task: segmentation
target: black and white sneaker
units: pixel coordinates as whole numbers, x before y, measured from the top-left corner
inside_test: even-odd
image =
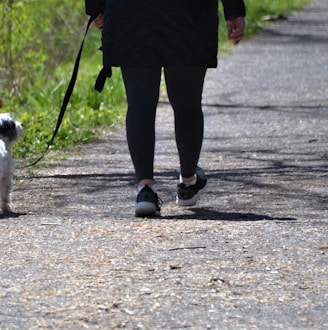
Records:
[[[160,206],[162,203],[161,199],[159,198],[157,193],[156,193],[147,185],[146,184],[138,194],[137,196],[137,200],[135,212],[135,216],[138,217],[147,217],[160,216]]]
[[[198,167],[196,171],[196,183],[193,185],[188,186],[184,183],[179,183],[177,187],[177,193],[176,204],[180,206],[186,207],[187,206],[192,206],[196,204],[199,198],[201,193],[204,191],[207,181],[207,179],[205,175],[204,170]]]

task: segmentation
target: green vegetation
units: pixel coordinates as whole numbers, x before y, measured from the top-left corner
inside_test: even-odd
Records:
[[[0,4],[0,44],[5,46],[0,48],[0,112],[11,112],[15,117],[23,122],[25,127],[23,137],[14,147],[15,158],[24,158],[27,163],[41,154],[52,135],[60,108],[72,71],[74,63],[87,21],[83,1],[39,0],[2,0]],[[104,91],[99,95],[93,88],[96,77],[101,68],[100,34],[96,29],[92,28],[87,38],[82,58],[77,82],[62,125],[52,149],[63,149],[79,143],[86,143],[92,141],[102,128],[115,125],[123,120],[126,105],[123,86],[119,70],[114,68],[113,77],[107,81]],[[250,37],[264,25],[263,17],[276,17],[300,8],[312,0],[246,0],[247,12],[247,25],[246,36]],[[220,51],[225,51],[232,46],[226,39],[225,21],[221,19],[220,30]],[[222,19],[222,5],[219,12]]]

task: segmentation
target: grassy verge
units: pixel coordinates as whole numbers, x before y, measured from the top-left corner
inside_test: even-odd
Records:
[[[100,50],[90,54],[86,48],[86,54],[82,56],[78,78],[61,126],[51,150],[66,149],[78,144],[87,143],[94,141],[102,129],[114,126],[122,121],[125,109],[125,97],[119,69],[114,69],[112,78],[107,80],[106,86],[101,94],[95,91],[93,87],[101,67],[102,60]],[[23,158],[26,163],[35,159],[46,147],[53,133],[72,71],[73,64],[70,63],[56,69],[54,78],[45,85],[37,84],[25,95],[24,106],[16,111],[16,117],[24,123],[24,134],[20,141],[13,146],[16,157]],[[95,40],[99,41],[99,35],[92,35],[90,41],[95,45]],[[100,48],[98,44],[94,49]]]
[[[77,83],[61,128],[53,146],[52,150],[64,149],[80,143],[87,143],[95,140],[101,130],[122,122],[126,109],[124,90],[119,70],[114,70],[112,79],[108,79],[104,91],[100,94],[94,91],[93,86],[97,75],[101,67],[101,52],[96,50],[100,47],[100,34],[93,28],[86,42],[86,47],[82,59]],[[71,73],[74,58],[68,64],[58,66],[51,78],[46,81],[40,78],[34,84],[23,96],[23,100],[15,101],[5,100],[5,104],[1,111],[13,113],[25,126],[23,138],[15,144],[13,152],[16,158],[24,159],[26,163],[38,157],[44,150],[52,134]],[[246,38],[251,37],[266,24],[262,17],[274,17],[284,14],[284,15],[301,8],[312,0],[246,0],[247,12],[247,21]],[[222,6],[220,6],[221,25],[219,30],[220,46],[220,52],[225,52],[231,48],[231,44],[226,38],[226,30],[222,13]]]

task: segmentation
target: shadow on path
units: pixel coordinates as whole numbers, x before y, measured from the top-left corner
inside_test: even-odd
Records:
[[[162,219],[173,220],[186,220],[190,219],[205,220],[225,221],[248,222],[262,221],[266,220],[279,221],[299,221],[295,218],[280,218],[272,217],[265,215],[251,213],[225,212],[219,212],[214,209],[206,208],[189,208],[188,211],[194,214],[189,214],[166,216],[162,217]]]

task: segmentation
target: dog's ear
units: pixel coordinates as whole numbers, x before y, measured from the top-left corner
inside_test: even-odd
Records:
[[[15,139],[17,134],[16,129],[16,125],[14,121],[15,120],[4,120],[0,121],[0,135],[9,139],[9,140],[13,140]]]

